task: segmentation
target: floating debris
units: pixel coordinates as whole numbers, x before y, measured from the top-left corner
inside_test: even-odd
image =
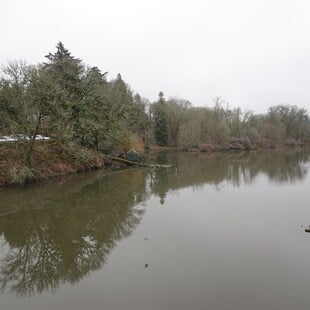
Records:
[[[134,161],[127,160],[120,157],[114,156],[109,156],[110,159],[114,161],[120,162],[127,165],[132,166],[146,167],[154,169],[157,168],[167,168],[174,167],[171,165],[161,165],[157,163],[156,164],[152,164],[142,163]]]

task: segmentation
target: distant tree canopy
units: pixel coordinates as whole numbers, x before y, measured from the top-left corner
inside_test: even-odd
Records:
[[[184,149],[196,147],[202,144],[224,144],[237,139],[243,139],[254,145],[261,142],[280,143],[288,139],[309,140],[310,134],[309,114],[305,109],[290,105],[278,105],[270,108],[266,114],[256,115],[250,111],[244,112],[239,108],[231,109],[228,104],[219,97],[215,98],[213,107],[194,107],[187,100],[176,98],[165,98],[161,91],[157,101],[152,103],[133,91],[119,73],[115,79],[107,80],[107,72],[103,73],[98,67],[88,67],[78,58],[74,57],[60,41],[56,46],[56,51],[45,56],[46,62],[35,65],[29,65],[21,61],[12,61],[3,67],[0,83],[0,134],[24,135],[31,138],[24,141],[26,150],[25,161],[31,167],[35,137],[40,134],[49,136],[64,143],[74,143],[90,149],[111,153],[118,149],[129,149],[133,145],[132,141],[140,139],[148,146],[155,143],[161,146],[172,146]]]

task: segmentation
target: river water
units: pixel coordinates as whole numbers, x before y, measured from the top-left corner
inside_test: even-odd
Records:
[[[301,310],[310,308],[310,234],[302,227],[310,224],[310,180],[309,167],[310,151],[272,151],[228,154],[164,153],[150,160],[174,165],[170,168],[151,169],[132,169],[113,172],[100,171],[82,174],[49,181],[44,184],[0,189],[0,310],[7,310],[86,310],[141,310],[198,309],[221,310],[264,309]]]

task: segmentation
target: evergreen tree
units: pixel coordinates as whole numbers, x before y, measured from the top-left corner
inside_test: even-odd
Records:
[[[149,121],[147,116],[145,112],[146,106],[146,102],[141,97],[138,93],[134,95],[133,102],[128,113],[128,118],[127,123],[128,129],[132,131],[134,133],[144,138],[145,136],[146,129],[149,125]]]
[[[48,69],[50,73],[53,77],[59,88],[61,90],[65,91],[70,98],[75,98],[81,95],[81,79],[84,69],[81,60],[72,56],[70,52],[64,46],[62,42],[59,42],[56,46],[56,51],[54,54],[50,53],[45,57],[50,61],[47,63],[45,63],[46,69]]]
[[[55,116],[55,122],[58,123],[57,129],[57,135],[71,139],[75,137],[75,133],[78,129],[78,124],[82,107],[84,94],[83,92],[82,77],[84,72],[84,68],[80,59],[74,57],[64,46],[62,42],[59,42],[56,47],[56,53],[50,53],[45,57],[50,61],[44,64],[44,70],[46,70],[54,82],[54,94],[55,100],[58,106],[57,113]]]
[[[161,146],[166,146],[168,143],[169,134],[168,125],[168,119],[166,103],[163,92],[159,92],[159,98],[158,102],[155,103],[154,108],[155,131],[156,143]]]
[[[133,102],[132,93],[128,86],[126,84],[123,80],[120,73],[118,73],[117,78],[113,81],[111,82],[112,92],[111,104],[110,108],[110,112],[117,116],[119,119],[125,117],[125,113],[129,111]]]

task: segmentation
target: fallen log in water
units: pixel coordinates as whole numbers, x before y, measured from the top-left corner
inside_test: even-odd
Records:
[[[167,165],[151,164],[141,163],[128,160],[118,157],[114,156],[110,156],[109,158],[114,161],[115,161],[126,164],[126,165],[133,166],[145,167],[152,168],[169,168],[173,166],[171,165]]]

